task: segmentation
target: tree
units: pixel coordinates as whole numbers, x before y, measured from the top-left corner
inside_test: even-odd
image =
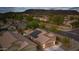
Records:
[[[71,23],[72,27],[75,28],[79,28],[79,21]]]
[[[75,19],[74,16],[70,16],[70,20],[74,20]]]
[[[37,28],[38,26],[39,28],[39,25],[37,21],[33,20],[27,24],[27,27],[33,29]]]
[[[62,15],[56,15],[54,16],[49,18],[50,21],[48,21],[54,24],[59,25],[63,24],[64,18]]]
[[[39,25],[40,28],[45,28],[45,24],[42,22],[40,22]]]
[[[32,16],[28,16],[27,15],[26,20],[30,21],[34,20]]]
[[[14,19],[18,20],[22,20],[23,18],[23,16],[18,14],[15,14]]]

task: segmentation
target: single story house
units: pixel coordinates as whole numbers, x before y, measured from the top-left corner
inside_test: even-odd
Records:
[[[40,48],[40,49],[44,50],[42,49],[48,48],[52,46],[55,46],[56,42],[56,35],[52,33],[49,33],[41,29],[37,29],[39,28],[36,29],[33,31],[28,35],[29,39],[36,43]]]

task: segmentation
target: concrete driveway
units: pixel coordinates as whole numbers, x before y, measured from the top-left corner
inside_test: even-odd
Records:
[[[55,47],[52,47],[44,49],[46,51],[64,51],[64,49],[62,49],[62,48],[58,46],[53,46]]]

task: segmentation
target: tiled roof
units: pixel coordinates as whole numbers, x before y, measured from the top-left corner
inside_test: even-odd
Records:
[[[14,43],[18,44],[19,46],[18,50],[19,49],[21,49],[27,46],[33,46],[31,45],[36,46],[36,44],[32,42],[28,39],[24,37],[20,34],[18,33],[10,32],[6,31],[8,32],[4,32],[2,36],[0,36],[0,44],[3,48],[7,49],[11,47],[11,45],[12,47]]]
[[[3,48],[7,48],[11,46],[11,44],[17,40],[14,36],[13,38],[13,34],[12,36],[9,32],[4,32],[2,36],[0,36],[0,43]]]
[[[38,37],[34,37],[31,35],[33,38],[32,40],[39,41],[37,42],[43,43],[47,42],[49,40],[55,40],[56,37],[55,34],[46,32],[46,31],[39,29],[35,29],[42,32],[37,35],[36,36]]]

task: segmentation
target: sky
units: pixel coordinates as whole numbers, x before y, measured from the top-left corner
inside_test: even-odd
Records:
[[[28,9],[44,9],[48,10],[52,9],[57,10],[68,10],[73,7],[0,7],[0,13],[11,12],[22,12]],[[77,7],[76,9],[78,9]]]

